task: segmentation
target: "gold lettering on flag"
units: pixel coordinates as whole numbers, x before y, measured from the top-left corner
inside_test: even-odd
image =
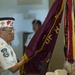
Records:
[[[59,33],[59,29],[56,25],[56,27],[55,31],[57,35]]]
[[[51,36],[53,35],[49,35],[49,37],[48,35],[45,43],[48,44],[49,44],[52,39]]]

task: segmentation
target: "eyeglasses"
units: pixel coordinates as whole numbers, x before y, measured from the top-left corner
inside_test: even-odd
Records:
[[[14,33],[15,29],[4,29],[3,31],[9,32],[10,33]]]
[[[13,33],[15,31],[13,30],[5,30],[8,32]]]

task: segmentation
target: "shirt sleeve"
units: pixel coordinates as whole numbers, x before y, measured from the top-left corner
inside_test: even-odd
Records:
[[[0,49],[0,60],[1,66],[4,70],[8,69],[12,67],[16,64],[14,59],[11,53],[11,50],[8,48],[4,48]]]
[[[29,34],[25,43],[26,48],[27,47],[33,36],[33,34]]]

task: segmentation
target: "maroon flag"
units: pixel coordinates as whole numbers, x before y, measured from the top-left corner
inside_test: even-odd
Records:
[[[52,53],[54,49],[55,44],[56,42],[60,27],[60,25],[62,17],[64,5],[64,0],[55,0],[55,1],[52,6],[43,24],[41,27],[36,33],[33,37],[25,51],[25,58],[27,63],[25,63],[25,64],[21,69],[21,75],[44,75],[46,71],[48,64],[52,55]]]

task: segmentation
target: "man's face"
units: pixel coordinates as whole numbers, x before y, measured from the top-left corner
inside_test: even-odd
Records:
[[[39,28],[40,26],[38,24],[34,23],[33,25],[33,29],[35,33]]]
[[[2,29],[2,34],[7,42],[12,42],[10,41],[14,40],[14,31],[13,27],[9,28],[11,27],[9,27],[5,28],[3,31]]]

